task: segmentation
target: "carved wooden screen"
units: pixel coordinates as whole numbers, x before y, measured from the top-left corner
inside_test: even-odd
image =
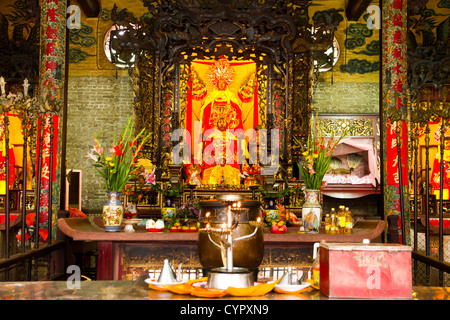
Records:
[[[147,18],[140,21],[132,21],[124,10],[120,12],[113,10],[112,19],[118,24],[135,24],[128,30],[138,30],[133,33],[127,33],[127,39],[122,39],[121,45],[123,50],[133,50],[139,56],[131,74],[134,80],[135,104],[137,120],[140,128],[146,127],[154,133],[143,155],[159,167],[166,161],[173,145],[170,141],[172,131],[181,127],[186,115],[187,84],[189,80],[190,63],[195,59],[216,60],[223,56],[230,60],[253,60],[257,66],[258,113],[262,129],[280,129],[280,165],[288,169],[289,176],[292,176],[292,165],[300,156],[299,150],[294,147],[294,138],[301,140],[307,136],[309,130],[310,94],[312,68],[310,47],[313,43],[330,41],[330,32],[321,38],[319,29],[315,29],[313,38],[307,12],[310,1],[295,1],[295,3],[274,0],[260,1],[210,1],[203,3],[185,0],[168,0],[158,2],[144,1],[144,5],[149,9]],[[324,26],[324,30],[330,30],[333,26]]]

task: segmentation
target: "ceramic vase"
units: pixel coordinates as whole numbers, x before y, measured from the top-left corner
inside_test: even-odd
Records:
[[[122,223],[124,208],[121,202],[121,192],[110,191],[108,194],[108,199],[107,203],[103,207],[102,215],[103,217],[103,222],[105,229],[105,231],[110,232],[116,232],[120,231],[120,228]]]
[[[169,222],[174,220],[176,215],[176,207],[175,207],[173,199],[175,197],[169,196],[165,196],[165,203],[163,208],[161,208],[161,215],[164,222]]]
[[[275,199],[276,198],[267,198],[265,199],[266,203],[266,209],[264,210],[266,215],[265,217],[266,221],[270,223],[271,222],[280,220],[279,219],[279,211],[276,206]]]
[[[320,190],[313,190],[305,189],[305,201],[302,207],[302,220],[305,233],[310,233],[314,234],[319,233],[320,223],[321,225],[322,211],[322,207],[320,203],[320,198],[321,194]]]

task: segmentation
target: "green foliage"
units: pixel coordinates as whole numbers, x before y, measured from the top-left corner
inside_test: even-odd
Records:
[[[259,189],[260,192],[262,197],[265,198],[274,198],[274,199],[282,197],[288,196],[292,193],[291,192],[289,188],[286,188],[277,192],[278,193],[271,192],[266,190],[260,186]]]

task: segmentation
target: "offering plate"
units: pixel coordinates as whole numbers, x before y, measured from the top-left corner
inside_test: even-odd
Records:
[[[287,292],[291,293],[296,292],[300,290],[302,290],[311,286],[311,283],[307,282],[303,282],[302,284],[295,284],[291,285],[287,284],[276,284],[274,288],[274,291],[279,293],[283,293]]]

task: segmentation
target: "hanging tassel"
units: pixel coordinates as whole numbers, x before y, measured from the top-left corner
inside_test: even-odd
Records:
[[[335,53],[334,38],[334,34],[333,32],[332,49],[332,58],[331,65],[332,63],[331,70],[331,83],[333,86],[334,82],[334,69],[335,63],[334,65]]]
[[[333,65],[331,72],[332,72],[331,79],[331,83],[333,86],[334,82],[334,67]],[[333,53],[334,55],[334,50]]]
[[[346,42],[347,44],[348,30],[348,21],[346,18],[346,23],[345,36],[345,40],[344,44],[345,48],[344,55],[344,64],[346,70],[347,67],[347,47]]]

